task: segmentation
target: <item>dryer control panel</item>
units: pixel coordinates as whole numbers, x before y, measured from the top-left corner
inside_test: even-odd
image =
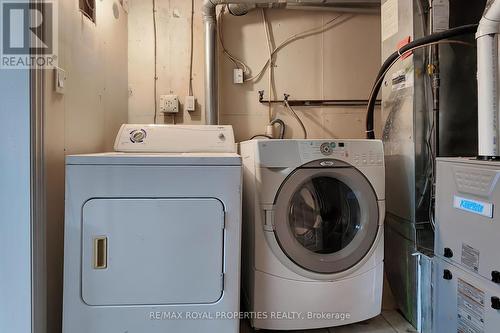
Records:
[[[236,145],[232,126],[215,126],[203,125],[199,126],[181,125],[152,125],[126,124],[121,127],[115,142],[115,151],[119,152],[152,153],[236,153]]]

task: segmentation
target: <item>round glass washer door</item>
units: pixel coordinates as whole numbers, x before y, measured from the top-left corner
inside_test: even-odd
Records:
[[[342,272],[354,266],[366,256],[375,241],[378,231],[379,212],[377,197],[371,185],[361,172],[352,167],[310,168],[305,167],[296,170],[290,175],[281,187],[276,199],[274,234],[281,248],[291,261],[305,269],[316,273],[331,274]]]

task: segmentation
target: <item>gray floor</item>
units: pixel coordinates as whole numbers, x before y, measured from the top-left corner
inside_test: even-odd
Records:
[[[361,323],[346,326],[313,330],[305,331],[292,331],[296,333],[414,333],[418,332],[396,311],[384,311],[381,316],[375,318]],[[241,333],[254,333],[248,322],[242,322]],[[258,331],[261,332],[272,332],[270,331]]]

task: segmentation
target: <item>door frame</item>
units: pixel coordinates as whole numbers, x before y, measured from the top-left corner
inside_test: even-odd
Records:
[[[45,146],[44,134],[45,124],[44,120],[45,114],[44,104],[45,88],[45,77],[47,69],[42,68],[37,65],[30,70],[30,115],[31,137],[31,245],[32,254],[31,256],[32,280],[32,302],[31,306],[32,310],[32,333],[46,333],[47,329],[47,263],[46,238],[46,199]],[[29,0],[33,4],[38,4],[43,3],[43,0]],[[41,49],[41,41],[38,39],[36,43],[37,49]],[[42,55],[32,50],[32,55],[36,57]],[[49,32],[41,31],[44,35]],[[43,17],[38,17],[35,19],[43,19]],[[41,11],[46,7],[41,6]]]
[[[1,69],[0,82],[3,88],[0,92],[0,101],[4,130],[4,138],[9,144],[3,146],[2,153],[5,169],[2,170],[0,193],[6,209],[1,212],[4,219],[0,225],[0,234],[8,235],[8,242],[0,242],[0,251],[8,255],[2,259],[2,268],[9,272],[2,277],[0,288],[8,288],[1,293],[6,296],[0,307],[8,308],[8,320],[0,320],[0,331],[24,333],[46,333],[46,327],[46,276],[44,180],[43,121],[43,99],[44,89],[43,84],[44,70],[40,68],[31,69]],[[41,3],[41,0],[29,0],[33,4]],[[31,56],[39,55],[32,51]]]
[[[32,246],[32,333],[46,333],[47,327],[47,274],[46,231],[46,185],[45,181],[46,177],[45,169],[44,114],[44,98],[45,88],[44,83],[45,79],[46,69],[36,68],[30,70],[30,98],[31,120],[31,224]],[[35,3],[40,2],[37,0],[31,0]]]

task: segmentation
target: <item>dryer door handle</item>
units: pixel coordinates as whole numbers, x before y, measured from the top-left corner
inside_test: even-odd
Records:
[[[94,238],[94,244],[93,248],[94,252],[93,257],[93,265],[94,269],[99,270],[106,269],[108,265],[108,238],[104,236],[102,236]]]

